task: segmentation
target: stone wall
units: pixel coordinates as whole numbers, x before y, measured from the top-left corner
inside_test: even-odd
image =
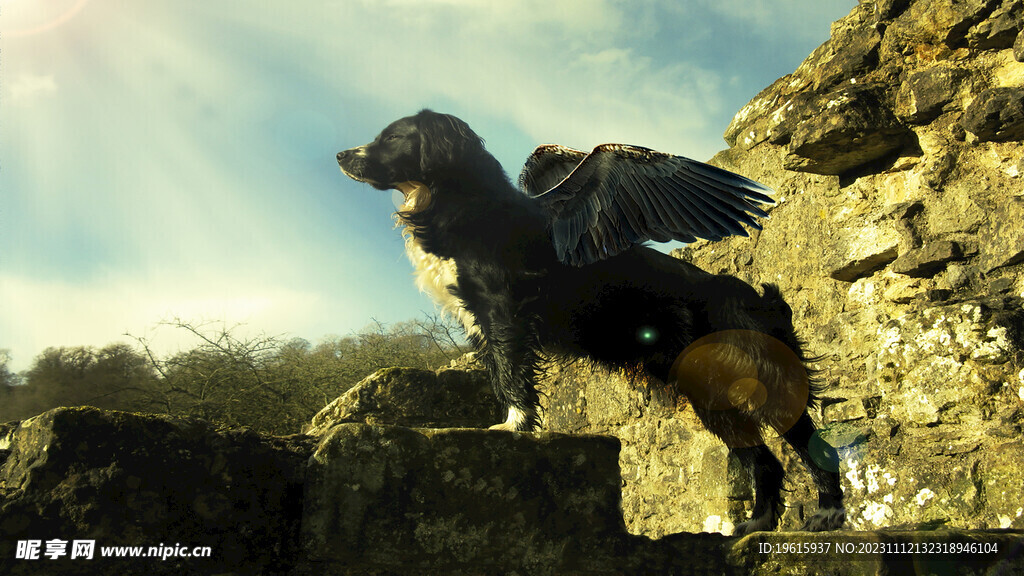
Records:
[[[690,247],[680,255],[713,272],[734,274],[752,282],[778,283],[795,312],[795,321],[830,386],[822,414],[841,450],[852,528],[931,523],[973,528],[1024,526],[1024,486],[1022,429],[1024,401],[1024,123],[1024,4],[1019,0],[864,1],[832,27],[832,36],[795,71],[764,90],[737,114],[725,135],[730,147],[712,161],[776,188],[778,203],[760,234]]]
[[[223,430],[200,420],[79,408],[59,408],[30,419],[0,427],[0,573],[7,575],[194,574],[289,576],[361,576],[658,575],[779,576],[826,572],[839,576],[916,573],[1017,574],[1024,570],[1024,531],[973,531],[955,530],[817,533],[762,532],[736,539],[717,534],[674,534],[656,539],[627,533],[621,512],[620,441],[613,437],[462,429],[418,429],[354,421],[372,412],[355,410],[331,426],[332,413],[345,410],[338,404],[318,418],[321,429],[317,436],[268,437],[243,430]],[[429,382],[431,373],[390,370],[364,381],[365,387],[393,400],[413,382]],[[372,418],[442,420],[451,407],[417,405],[411,414],[407,402],[387,400],[374,404]],[[457,379],[487,384],[480,371],[464,371]],[[459,417],[484,418],[491,408],[462,410]],[[912,552],[920,546],[932,547],[930,553]]]
[[[693,244],[675,254],[712,272],[732,274],[754,284],[777,283],[794,310],[796,324],[829,388],[817,418],[827,426],[827,438],[840,449],[850,528],[946,525],[969,528],[1024,527],[1024,441],[1024,309],[1024,31],[1024,5],[1020,0],[863,1],[832,27],[832,37],[793,72],[766,88],[738,113],[724,135],[730,146],[711,162],[761,181],[777,190],[777,202],[762,231],[749,237]],[[750,508],[747,483],[731,474],[723,445],[701,429],[688,409],[677,410],[627,379],[580,366],[552,369],[546,390],[546,425],[555,430],[614,434],[621,439],[625,522],[634,533],[656,536],[681,531],[728,531]],[[815,505],[808,477],[790,451],[773,441],[791,476],[783,527],[793,529]]]

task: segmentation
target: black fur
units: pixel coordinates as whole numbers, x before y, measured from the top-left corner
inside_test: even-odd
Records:
[[[736,527],[739,534],[776,527],[781,507],[782,466],[761,440],[762,429],[775,427],[801,456],[819,491],[819,511],[804,527],[815,530],[837,529],[843,524],[842,495],[838,474],[818,466],[808,449],[815,428],[805,409],[817,400],[803,367],[801,347],[791,322],[791,311],[774,286],[764,285],[762,294],[736,277],[709,274],[695,266],[646,247],[636,247],[611,258],[577,268],[559,262],[549,236],[550,217],[539,203],[513,186],[496,160],[485,150],[481,139],[460,119],[426,110],[390,124],[371,144],[339,153],[337,159],[345,174],[383,190],[420,182],[429,190],[429,203],[398,213],[419,246],[429,253],[457,264],[457,283],[448,287],[474,319],[479,331],[470,335],[491,375],[496,396],[510,409],[510,420],[500,427],[531,430],[539,425],[536,384],[542,350],[586,357],[609,366],[638,368],[650,377],[669,382],[679,380],[679,391],[688,395],[696,413],[708,429],[726,441],[739,461],[752,471],[756,492],[753,519]],[[726,391],[715,383],[733,381],[747,371],[726,352],[692,364],[702,373],[688,373],[682,352],[705,335],[712,339],[704,351],[742,349],[744,358],[755,365],[756,386],[768,399],[722,406]],[[778,352],[773,341],[792,353]]]

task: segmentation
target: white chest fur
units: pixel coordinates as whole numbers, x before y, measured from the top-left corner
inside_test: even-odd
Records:
[[[432,191],[422,182],[410,181],[397,184],[395,188],[403,194],[404,202],[398,209],[396,216],[399,224],[405,223],[406,227],[404,231],[406,252],[415,269],[416,283],[420,290],[428,294],[441,308],[442,312],[456,318],[465,328],[467,335],[482,337],[482,333],[472,313],[465,309],[462,301],[451,292],[450,288],[457,286],[457,267],[455,261],[438,257],[425,251],[416,240],[414,231],[407,221],[403,221],[402,214],[415,214],[427,209],[434,201]]]
[[[440,258],[427,252],[420,247],[411,234],[407,234],[405,245],[407,255],[415,269],[416,283],[420,290],[428,294],[441,308],[442,312],[450,315],[458,320],[465,328],[468,335],[483,336],[472,313],[465,309],[461,300],[450,292],[449,287],[457,286],[457,267],[454,260]]]

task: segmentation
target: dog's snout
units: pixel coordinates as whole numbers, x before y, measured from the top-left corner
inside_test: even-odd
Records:
[[[360,156],[359,152],[361,148],[354,148],[342,151],[337,154],[337,159],[339,163],[347,160],[351,160],[356,157]]]
[[[339,163],[346,160],[350,161],[355,158],[363,158],[367,156],[366,145],[338,152],[337,157]]]

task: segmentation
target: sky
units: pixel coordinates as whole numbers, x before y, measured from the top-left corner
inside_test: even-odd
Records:
[[[734,114],[763,88],[792,70],[829,35],[829,25],[855,7],[855,0],[505,0],[295,0],[0,0],[0,350],[9,350],[12,370],[24,370],[47,346],[102,346],[146,336],[160,354],[189,348],[189,341],[160,323],[177,318],[194,323],[220,322],[244,332],[318,341],[326,337],[351,334],[376,321],[391,324],[435,312],[434,304],[414,287],[400,232],[393,227],[391,195],[344,178],[335,161],[337,151],[366,143],[391,121],[427,108],[460,116],[478,133],[514,180],[534,146],[551,142],[583,149],[610,142],[636,144],[705,161],[726,146],[721,136]]]

